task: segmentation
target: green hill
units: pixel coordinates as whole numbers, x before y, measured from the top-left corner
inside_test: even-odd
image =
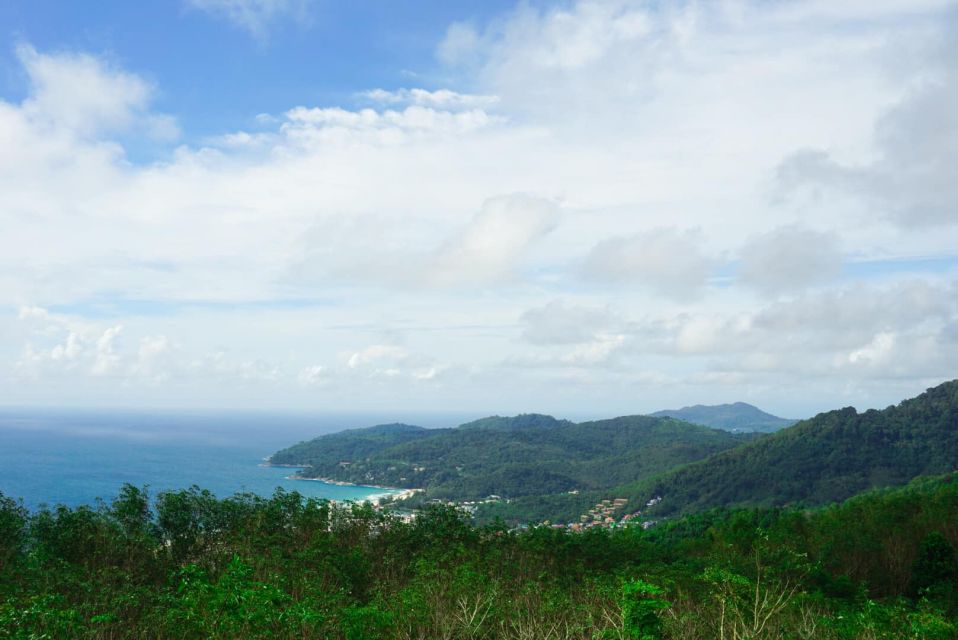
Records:
[[[650,415],[658,417],[670,417],[692,423],[730,431],[757,432],[772,432],[794,425],[798,420],[779,418],[743,401],[730,404],[712,405],[695,405],[676,410],[665,410],[656,412]]]
[[[606,488],[650,477],[669,469],[739,445],[753,436],[720,431],[667,418],[632,416],[576,424],[548,416],[529,414],[507,418],[496,416],[468,423],[452,429],[424,429],[410,426],[353,430],[321,437],[278,452],[271,457],[271,463],[303,466],[302,476],[387,486],[426,488],[426,497],[463,500],[483,498],[493,493],[508,498]]]
[[[320,454],[320,450],[316,448],[315,443],[322,441],[321,454],[324,464],[337,464],[341,462],[364,458],[379,450],[435,434],[434,431],[419,426],[397,423],[392,423],[359,429],[352,429],[327,435],[316,439],[294,445],[270,456],[269,462],[274,465],[300,466],[306,460]]]
[[[817,505],[839,501],[869,489],[904,484],[919,476],[945,473],[958,469],[958,381],[951,381],[930,389],[918,396],[882,410],[870,410],[860,413],[851,407],[824,413],[758,440],[668,473],[652,481],[633,486],[632,490],[640,495],[659,495],[664,499],[655,509],[660,513],[695,511],[717,506],[740,505],[779,505],[798,504]]]

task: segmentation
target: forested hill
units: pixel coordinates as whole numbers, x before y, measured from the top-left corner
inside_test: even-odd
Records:
[[[755,436],[720,431],[667,418],[631,416],[575,424],[535,413],[508,418],[494,416],[449,429],[425,429],[404,425],[381,426],[327,435],[283,450],[270,457],[273,464],[303,465],[302,475],[350,482],[427,489],[427,497],[467,500],[486,497],[491,494],[512,497],[608,488],[653,476],[678,466],[739,445]]]
[[[742,402],[736,402],[731,404],[709,405],[694,405],[675,410],[665,410],[656,412],[650,415],[658,417],[670,417],[689,422],[723,430],[749,432],[772,432],[794,425],[798,420],[781,418],[766,412],[752,405]]]
[[[301,466],[317,457],[337,464],[342,461],[361,459],[387,448],[424,437],[436,435],[440,430],[432,430],[419,426],[397,423],[392,423],[357,429],[351,429],[327,435],[291,446],[272,455],[269,459],[270,464]]]
[[[851,407],[824,413],[736,449],[723,452],[644,484],[638,494],[660,495],[663,499],[656,509],[659,513],[695,511],[717,506],[740,505],[783,505],[800,503],[816,505],[840,501],[868,489],[903,484],[918,476],[945,473],[958,469],[958,384],[958,380],[939,385],[914,398],[883,410],[871,410],[860,413]]]

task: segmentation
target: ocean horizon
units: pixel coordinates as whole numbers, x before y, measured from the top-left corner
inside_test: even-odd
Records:
[[[387,422],[403,421],[427,427],[453,426],[473,416],[435,413],[413,414],[371,412],[306,414],[259,411],[153,411],[25,408],[21,409],[0,409],[0,493],[21,500],[31,510],[60,504],[70,507],[96,504],[98,499],[110,503],[125,483],[147,488],[152,496],[162,491],[185,489],[195,485],[223,498],[243,491],[269,497],[279,488],[315,498],[358,501],[386,491],[382,487],[348,486],[291,478],[296,468],[265,466],[266,458],[284,447],[325,434]]]

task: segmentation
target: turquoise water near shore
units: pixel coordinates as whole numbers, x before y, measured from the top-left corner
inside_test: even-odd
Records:
[[[0,493],[23,500],[25,505],[33,510],[42,504],[76,506],[114,498],[124,482],[149,487],[151,494],[197,485],[223,497],[242,491],[270,496],[278,486],[309,496],[337,500],[359,500],[385,491],[374,487],[342,486],[315,481],[287,479],[297,469],[263,466],[264,459],[277,450],[303,440],[345,429],[401,420],[429,427],[451,426],[471,417],[446,414],[405,415],[368,413],[307,415],[274,413],[58,411],[46,410],[0,410]]]

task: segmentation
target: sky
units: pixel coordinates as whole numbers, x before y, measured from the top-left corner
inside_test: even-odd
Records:
[[[845,406],[883,408],[958,374],[958,2],[939,0],[500,1],[167,0],[76,2],[6,0],[0,11],[0,406],[479,412],[611,416],[703,403],[746,401],[788,418]]]

